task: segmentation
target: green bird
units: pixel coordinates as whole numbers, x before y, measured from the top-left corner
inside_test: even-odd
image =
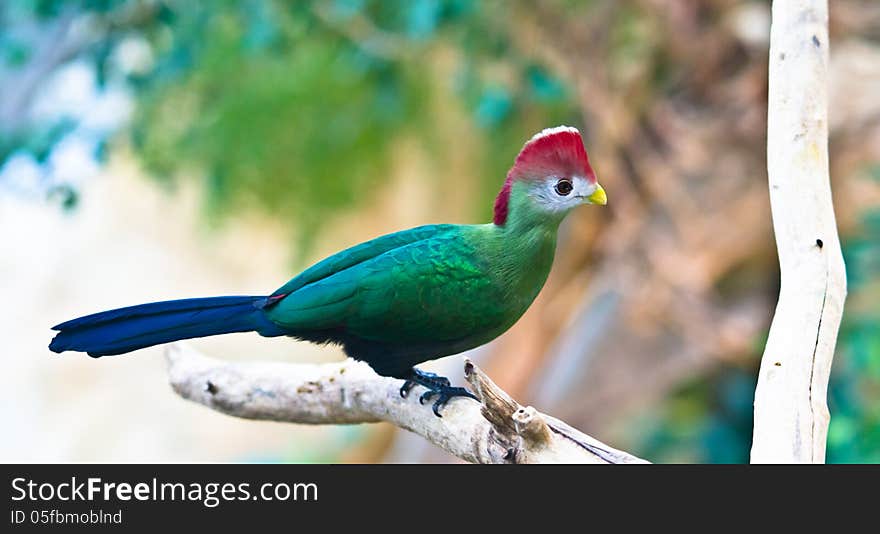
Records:
[[[416,364],[459,353],[483,345],[509,329],[529,307],[546,281],[553,262],[559,224],[572,209],[583,204],[606,204],[606,195],[590,165],[580,134],[576,128],[562,126],[541,131],[524,144],[495,201],[493,223],[474,225],[426,225],[379,237],[334,254],[310,267],[267,296],[231,296],[177,300],[144,304],[89,315],[58,324],[49,348],[55,352],[80,351],[96,357],[122,354],[164,342],[229,333],[254,331],[265,337],[286,336],[321,344],[338,343],[349,357],[367,362],[378,374],[405,380],[400,392],[405,397],[416,384],[428,389],[419,399],[421,403],[436,397],[432,410],[438,417],[444,404],[456,395],[477,398],[464,388],[451,386],[449,379],[416,369]]]

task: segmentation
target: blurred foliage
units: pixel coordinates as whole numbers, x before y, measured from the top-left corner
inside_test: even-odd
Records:
[[[188,173],[205,181],[207,213],[216,219],[240,209],[255,209],[282,220],[289,220],[306,249],[328,218],[368,202],[372,192],[386,181],[395,139],[416,139],[442,165],[458,147],[444,145],[435,139],[430,104],[433,92],[452,89],[486,135],[488,149],[480,176],[485,178],[472,207],[476,218],[488,219],[490,202],[522,141],[522,133],[579,116],[565,85],[531,57],[522,57],[511,44],[512,29],[501,23],[506,3],[469,0],[380,0],[197,2],[178,0],[130,2],[101,1],[62,2],[18,0],[16,10],[31,10],[35,18],[54,17],[71,8],[107,24],[94,26],[107,32],[83,54],[93,63],[101,84],[114,75],[115,49],[128,38],[148,41],[152,57],[147,66],[125,73],[126,83],[137,92],[137,109],[130,128],[134,148],[151,174],[169,183]],[[425,58],[439,48],[458,50],[455,83],[442,86]],[[6,145],[43,154],[57,138],[57,127],[45,133],[33,124],[26,143],[16,139]],[[28,53],[20,44],[4,46],[9,63]],[[501,79],[485,73],[500,66],[514,74]],[[12,151],[0,143],[0,163]]]
[[[827,460],[836,463],[880,463],[880,404],[873,400],[880,398],[880,311],[877,305],[880,300],[880,208],[864,214],[860,232],[847,238],[844,244],[844,255],[846,262],[849,293],[844,321],[842,325],[829,386],[829,406],[832,416],[829,430]]]
[[[756,383],[757,366],[747,368],[723,366],[708,374],[699,376],[676,390],[660,405],[637,418],[639,423],[632,425],[639,430],[634,445],[642,456],[659,463],[748,463],[753,424],[753,401]]]
[[[206,170],[209,207],[213,214],[223,214],[251,203],[274,216],[293,218],[304,236],[313,236],[324,218],[360,202],[384,177],[394,136],[418,129],[421,108],[429,90],[418,65],[403,64],[370,54],[318,23],[301,4],[289,11],[280,3],[229,3],[221,10],[194,3],[182,3],[166,26],[169,31],[158,36],[160,55],[155,69],[143,81],[146,93],[134,122],[135,145],[153,174],[168,177],[187,165]]]
[[[63,117],[55,121],[36,124],[30,128],[12,132],[8,135],[0,135],[0,165],[16,151],[23,151],[29,153],[39,163],[44,163],[56,144],[76,126],[69,117]]]

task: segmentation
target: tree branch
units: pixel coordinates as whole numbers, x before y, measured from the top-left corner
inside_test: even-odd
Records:
[[[417,434],[461,459],[474,463],[647,463],[641,459],[610,447],[531,407],[523,407],[497,386],[476,365],[465,359],[465,378],[483,403],[464,398],[453,399],[443,408],[443,418],[436,417],[428,406],[419,405],[417,389],[404,399],[399,394],[401,381],[376,375],[367,364],[351,360],[329,364],[249,363],[229,363],[205,357],[185,344],[170,344],[166,352],[170,384],[180,396],[226,414],[242,418],[312,424],[350,424],[386,421]]]
[[[833,208],[828,165],[827,83],[828,79],[828,0],[790,0],[773,2],[769,66],[768,125],[768,168],[772,214],[781,270],[781,285],[779,299],[762,360],[756,393],[752,462],[823,462],[829,417],[826,401],[827,385],[846,292],[845,270]]]

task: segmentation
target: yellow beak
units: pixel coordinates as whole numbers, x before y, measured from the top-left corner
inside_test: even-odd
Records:
[[[596,190],[587,198],[592,204],[603,205],[607,205],[607,198],[605,190],[601,186],[597,184]]]

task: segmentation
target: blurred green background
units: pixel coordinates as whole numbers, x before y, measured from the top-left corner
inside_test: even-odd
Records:
[[[135,356],[100,365],[75,356],[49,357],[49,326],[70,316],[145,300],[272,289],[314,259],[365,239],[419,223],[489,221],[493,198],[522,143],[541,128],[562,124],[579,127],[610,202],[606,209],[580,210],[563,228],[556,265],[542,297],[513,330],[474,356],[513,395],[625,450],[657,462],[748,462],[756,375],[779,284],[766,187],[765,152],[769,2],[648,0],[616,1],[336,0],[322,1],[6,0],[0,6],[0,276],[8,302],[28,303],[0,317],[13,338],[5,355],[4,424],[13,430],[3,460],[450,461],[444,454],[386,425],[312,428],[232,420],[177,400],[163,383],[161,361]],[[828,462],[880,462],[880,30],[880,4],[867,0],[837,0],[831,4],[831,173],[850,289],[828,394],[831,416]],[[229,336],[199,346],[221,357],[304,359],[340,356],[298,344]],[[60,447],[34,446],[55,438]],[[207,437],[227,436],[223,447]]]

